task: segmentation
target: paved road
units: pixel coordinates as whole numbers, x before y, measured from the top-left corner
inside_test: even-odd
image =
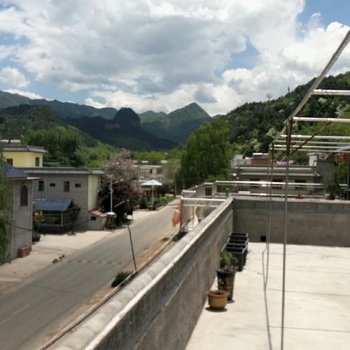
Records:
[[[114,235],[101,240],[73,255],[67,260],[53,266],[33,280],[7,294],[0,296],[0,350],[36,349],[38,338],[42,339],[44,334],[47,334],[85,302],[96,292],[111,281],[115,275],[125,267],[132,259],[128,232],[126,228],[121,230],[116,230]],[[171,231],[171,219],[174,207],[168,206],[156,212],[152,212],[145,218],[131,225],[135,253],[139,254],[153,242],[163,236],[165,232]]]

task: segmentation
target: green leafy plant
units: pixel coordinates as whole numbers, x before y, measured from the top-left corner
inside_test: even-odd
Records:
[[[132,272],[128,271],[124,271],[117,274],[117,275],[113,281],[111,285],[111,287],[116,287],[126,280]]]
[[[220,270],[230,272],[232,272],[236,270],[236,266],[238,265],[238,259],[230,252],[225,250],[220,252],[220,259],[219,266]]]

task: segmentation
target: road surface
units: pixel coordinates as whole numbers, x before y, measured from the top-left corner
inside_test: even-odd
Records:
[[[28,283],[15,289],[7,294],[0,296],[0,348],[4,350],[37,349],[43,340],[51,338],[62,323],[87,302],[89,298],[110,283],[112,279],[132,261],[132,257],[129,236],[127,228],[115,230],[115,234],[101,240],[71,256],[66,260],[56,264]],[[171,231],[171,222],[174,206],[170,205],[157,211],[153,211],[144,218],[130,225],[133,239],[135,254],[139,255],[156,240],[164,237],[164,233]]]

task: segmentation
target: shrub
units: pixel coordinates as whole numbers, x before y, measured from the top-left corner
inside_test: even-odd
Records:
[[[121,272],[117,274],[117,275],[113,281],[111,285],[111,287],[116,287],[122,283],[132,272],[126,271],[125,272]]]

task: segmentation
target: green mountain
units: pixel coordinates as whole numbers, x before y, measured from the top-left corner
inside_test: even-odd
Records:
[[[210,116],[198,105],[197,106],[196,102],[168,114],[162,113],[156,113],[150,111],[140,114],[140,118],[142,127],[151,134],[156,136],[161,135],[177,144],[183,143],[191,133],[203,124],[211,120]]]
[[[0,114],[1,128],[0,127],[1,138],[10,139],[21,139],[26,136],[26,135],[29,130],[47,129],[57,126],[64,126],[65,124],[49,106],[33,106],[24,104],[22,105],[10,107],[0,110]]]
[[[83,105],[67,102],[62,102],[55,100],[50,101],[43,99],[30,99],[26,97],[17,94],[13,94],[2,91],[0,91],[0,109],[11,107],[18,106],[22,104],[37,105],[43,105],[51,107],[52,110],[57,113],[58,116],[62,118],[69,118],[92,117],[100,116],[108,119],[112,119],[117,111],[116,109],[112,108],[104,108],[98,109],[91,106]]]
[[[108,120],[101,117],[84,118],[72,119],[74,118],[64,119],[67,123],[76,127],[100,141],[117,147],[126,148],[132,150],[143,151],[158,150],[168,150],[175,147],[175,143],[164,138],[157,136],[150,134],[141,127],[139,116],[130,108],[122,108],[117,112],[112,120]]]
[[[22,124],[29,128],[47,128],[51,126],[53,112],[57,124],[68,124],[76,127],[92,138],[117,147],[123,147],[132,150],[146,151],[153,150],[168,150],[175,147],[186,140],[192,132],[204,123],[210,121],[209,115],[200,107],[194,103],[168,114],[149,111],[139,116],[130,109],[123,108],[119,111],[113,108],[105,108],[99,109],[89,106],[72,103],[39,99],[32,100],[26,97],[0,91],[0,110],[8,107],[17,108],[10,113],[24,113],[25,107],[18,108],[24,104],[44,108],[37,111],[47,111],[47,120],[43,116],[39,122],[34,124],[23,115],[24,120]],[[9,132],[10,128],[14,136],[19,138],[21,134],[25,134],[20,125],[16,126],[16,122],[13,122],[12,128],[6,127]],[[35,109],[30,112],[34,113]]]
[[[21,104],[26,104],[30,103],[31,100],[28,98],[17,94],[13,94],[5,92],[0,90],[0,109],[6,108],[8,107],[17,106]]]
[[[225,115],[218,117],[228,120],[231,128],[230,141],[233,145],[235,152],[250,155],[254,152],[267,152],[268,147],[276,133],[282,130],[283,123],[290,115],[305,95],[307,91],[313,83],[314,79],[304,85],[298,86],[295,90],[277,99],[264,102],[259,102],[247,103],[239,107]],[[311,97],[307,104],[298,115],[301,116],[334,117],[350,116],[350,102],[349,97],[339,96],[315,96]],[[350,72],[336,76],[330,76],[324,79],[320,87],[323,89],[350,90]],[[303,128],[311,128],[311,125],[304,124]]]
[[[35,105],[47,105],[51,107],[61,118],[68,118],[95,117],[99,116],[108,119],[112,119],[117,111],[116,109],[112,108],[104,108],[98,109],[94,107],[90,106],[67,102],[61,102],[57,100],[50,101],[43,99],[33,99],[35,100],[30,100],[30,104]]]

